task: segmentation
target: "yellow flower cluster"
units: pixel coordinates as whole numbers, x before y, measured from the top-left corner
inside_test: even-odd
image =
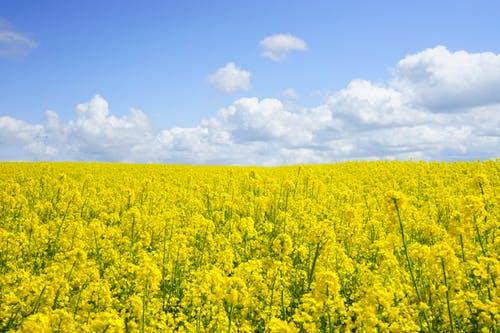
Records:
[[[0,331],[41,332],[460,332],[499,332],[500,304],[498,278],[500,271],[500,165],[498,161],[442,163],[404,162],[354,162],[326,165],[267,168],[105,164],[89,163],[0,163]]]

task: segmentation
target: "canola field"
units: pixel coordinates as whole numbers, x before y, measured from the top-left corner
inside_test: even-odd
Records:
[[[209,167],[83,163],[0,163],[0,332],[381,332],[499,332],[499,273],[500,165],[498,161],[439,163],[409,162],[354,162],[325,165],[266,168],[252,167]]]

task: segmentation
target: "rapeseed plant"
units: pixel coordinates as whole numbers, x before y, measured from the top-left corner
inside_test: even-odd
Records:
[[[404,162],[356,162],[325,165],[266,168],[57,163],[0,163],[0,331],[41,332],[469,332],[499,332],[500,300],[497,279],[500,274],[499,251],[500,181],[498,161],[442,163]]]

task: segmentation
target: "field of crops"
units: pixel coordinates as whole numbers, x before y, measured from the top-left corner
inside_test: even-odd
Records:
[[[207,167],[79,163],[0,163],[0,331],[47,332],[153,332],[157,331],[206,332],[499,332],[500,300],[497,279],[500,273],[500,161],[458,163],[367,162],[271,168]]]

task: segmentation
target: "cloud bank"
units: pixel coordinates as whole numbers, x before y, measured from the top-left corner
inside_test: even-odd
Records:
[[[63,123],[53,111],[46,112],[46,121],[40,124],[31,124],[9,116],[0,116],[0,159],[65,160],[95,160],[219,164],[258,164],[269,165],[295,163],[318,163],[357,159],[410,159],[439,160],[483,159],[498,157],[500,142],[500,55],[491,53],[451,52],[441,45],[406,57],[393,67],[391,80],[383,85],[364,80],[353,80],[345,88],[331,94],[326,100],[316,107],[302,108],[275,98],[241,98],[191,128],[156,129],[142,111],[133,108],[125,117],[111,115],[107,101],[98,95],[76,107],[75,119]]]

